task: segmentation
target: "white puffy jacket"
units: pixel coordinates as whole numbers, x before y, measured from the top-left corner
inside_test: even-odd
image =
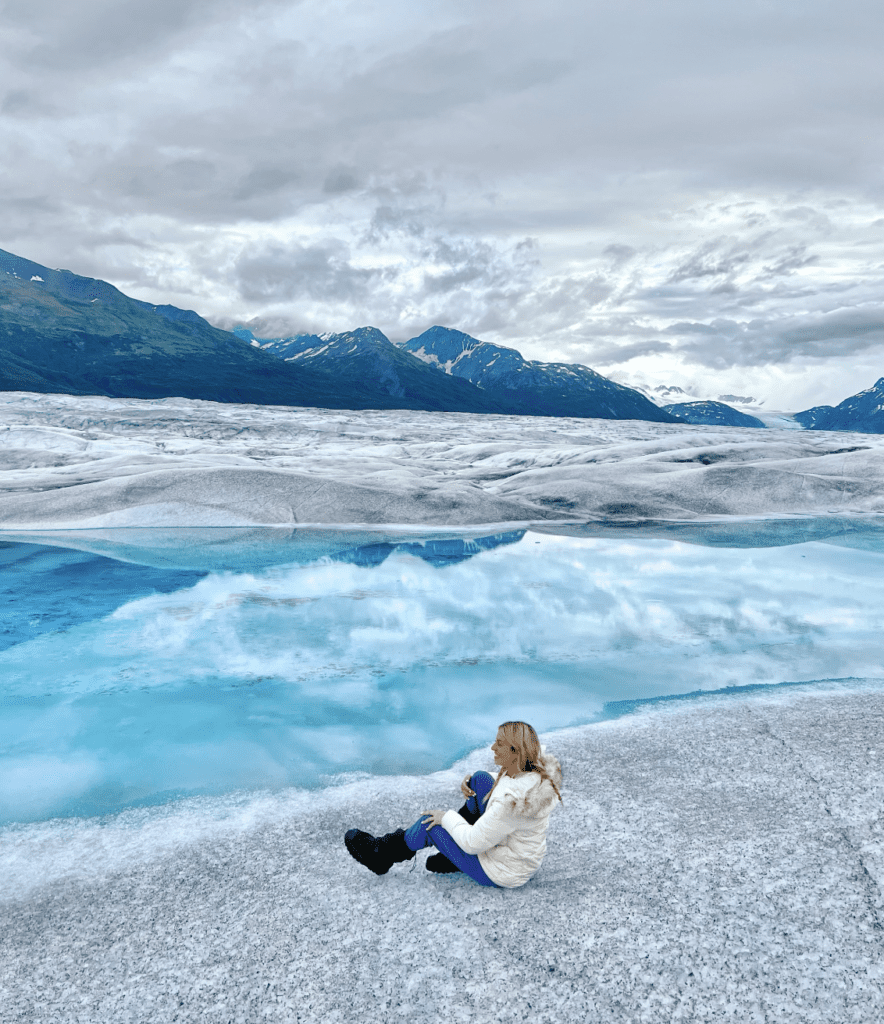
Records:
[[[492,882],[504,887],[517,887],[526,883],[539,868],[546,852],[546,835],[550,815],[559,800],[551,784],[535,772],[524,772],[515,777],[504,776],[498,783],[483,814],[473,826],[454,810],[445,811],[441,824],[464,852],[478,855],[481,866]],[[561,791],[561,768],[556,758],[544,753],[544,767]]]

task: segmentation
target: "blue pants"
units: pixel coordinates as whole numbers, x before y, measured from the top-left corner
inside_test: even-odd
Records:
[[[438,825],[429,829],[423,824],[423,815],[405,832],[404,840],[409,849],[416,851],[433,845],[461,871],[483,886],[498,887],[487,875],[483,869],[477,855],[464,852],[442,826]],[[476,795],[468,799],[467,806],[471,813],[480,817],[485,808],[484,800],[494,783],[494,778],[485,771],[473,773],[468,784]]]

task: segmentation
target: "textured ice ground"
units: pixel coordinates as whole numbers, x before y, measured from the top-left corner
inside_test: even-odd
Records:
[[[879,688],[855,686],[658,706],[623,719],[554,733],[544,738],[564,763],[566,805],[552,816],[547,859],[535,879],[517,891],[485,891],[461,877],[431,876],[422,869],[426,854],[378,879],[349,859],[340,837],[352,825],[381,831],[406,823],[427,807],[454,804],[453,790],[465,767],[488,767],[485,752],[432,777],[364,780],[331,791],[198,800],[97,821],[60,821],[2,830],[0,982],[5,1021],[65,1023],[256,1021],[386,1024],[398,1020],[620,1024],[669,1021],[802,1024],[871,1024],[884,1016],[884,828],[884,694]]]
[[[468,524],[593,518],[684,519],[713,516],[884,512],[884,437],[878,435],[666,425],[640,421],[579,420],[397,411],[354,412],[225,405],[179,399],[148,401],[7,393],[0,396],[0,529],[77,528],[88,526],[219,526],[265,524]]]

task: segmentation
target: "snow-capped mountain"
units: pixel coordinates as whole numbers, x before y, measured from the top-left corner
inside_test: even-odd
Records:
[[[354,387],[370,383],[373,388],[399,401],[402,407],[471,412],[502,413],[507,411],[503,405],[468,381],[455,378],[441,378],[437,372],[391,343],[381,331],[371,326],[336,334],[304,334],[278,339],[257,339],[247,328],[239,327],[233,331],[240,338],[291,365],[317,369],[332,374],[343,384]]]
[[[448,375],[468,380],[507,405],[510,412],[526,415],[593,417],[616,419],[632,418],[672,423],[672,418],[650,400],[633,389],[617,383],[580,364],[554,363],[526,360],[514,349],[480,341],[462,332],[435,325],[419,336],[402,344],[402,349]]]
[[[248,340],[214,327],[196,313],[168,305],[154,305],[128,297],[108,283],[60,270],[53,270],[0,250],[0,389],[140,398],[181,397],[226,402],[355,409],[429,409],[449,411],[502,412],[492,398],[464,380],[445,380],[441,386],[436,373],[400,351],[376,331],[382,341],[353,332],[351,343],[339,342],[351,353],[348,359],[319,358],[304,350],[302,360],[284,360]],[[316,338],[303,343],[302,349],[316,349]],[[423,385],[415,382],[418,377],[427,377]]]
[[[108,283],[40,265],[0,250],[0,389],[137,398],[186,397],[225,402],[348,407],[350,400],[338,391],[333,376],[282,365],[270,356],[244,344],[230,333],[216,329],[195,312],[166,305],[157,306],[128,297]]]
[[[724,426],[735,426],[759,428],[763,428],[767,425],[756,417],[741,412],[724,403],[715,401],[694,401],[671,404],[663,406],[664,410],[677,419],[693,424]]]
[[[788,425],[778,421],[774,423],[775,416],[768,415],[764,420],[750,414],[747,408],[755,412],[765,402],[750,396],[723,394],[714,397],[695,386],[632,384],[634,388],[677,419],[688,423],[704,425],[759,427]],[[742,410],[734,408],[734,404],[744,406]],[[792,427],[798,428],[796,424],[791,423]]]
[[[662,407],[678,403],[711,402],[723,403],[731,406],[756,407],[763,405],[764,401],[751,396],[724,394],[715,395],[695,386],[686,388],[676,385],[650,385],[646,384],[630,383],[629,386],[640,392]]]
[[[693,400],[693,396],[678,386],[670,386],[660,385],[653,388],[639,388],[645,393],[657,404],[663,405],[673,400],[680,401],[688,401]]]
[[[728,394],[718,395],[718,401],[726,403],[732,403],[745,406],[762,405],[765,400],[759,400],[751,396],[741,396]]]
[[[850,430],[871,433],[884,433],[884,376],[870,388],[846,399],[834,407],[825,405],[814,407],[795,414],[794,419],[803,425],[805,429],[820,430]]]

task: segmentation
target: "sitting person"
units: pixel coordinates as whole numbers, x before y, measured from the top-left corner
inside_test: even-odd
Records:
[[[468,799],[460,811],[427,811],[407,830],[400,829],[379,838],[357,829],[347,831],[344,842],[353,858],[380,876],[395,863],[412,859],[417,851],[433,844],[440,852],[427,860],[427,869],[437,872],[464,872],[480,885],[496,887],[517,887],[526,883],[539,868],[546,851],[546,835],[550,814],[561,797],[561,767],[556,759],[542,750],[535,729],[523,722],[507,722],[500,726],[493,748],[495,763],[501,767],[496,779],[484,771],[465,776],[460,789]]]

